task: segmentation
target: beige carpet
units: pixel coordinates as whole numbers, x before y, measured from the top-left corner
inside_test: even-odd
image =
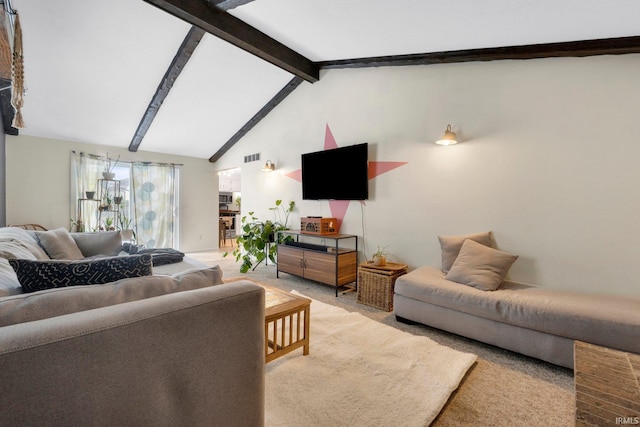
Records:
[[[300,349],[266,365],[266,427],[289,426],[426,426],[433,421],[476,359],[475,355],[450,349],[427,338],[407,333],[369,319],[364,316],[313,299],[311,310],[310,354],[304,357]]]
[[[442,331],[421,325],[408,325],[397,322],[393,314],[357,303],[356,294],[351,293],[335,297],[334,288],[285,274],[276,279],[276,268],[271,264],[267,266],[262,265],[246,275],[252,279],[287,291],[296,290],[319,301],[340,307],[352,312],[357,312],[373,320],[418,336],[425,336],[447,347],[477,355],[478,359],[444,408],[433,423],[433,427],[456,426],[480,427],[489,426],[500,427],[529,426],[562,427],[575,425],[573,371]],[[221,265],[225,278],[240,276],[239,266],[231,257],[223,258],[222,252],[212,251],[189,254],[210,265]],[[398,419],[396,426],[402,426],[402,419]]]

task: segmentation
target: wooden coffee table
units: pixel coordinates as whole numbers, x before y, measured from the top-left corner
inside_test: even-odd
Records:
[[[265,288],[265,359],[267,363],[293,351],[303,346],[303,355],[309,355],[310,308],[311,299],[274,288],[261,285]]]

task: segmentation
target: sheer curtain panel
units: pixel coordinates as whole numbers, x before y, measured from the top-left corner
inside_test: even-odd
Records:
[[[102,177],[101,173],[104,169],[106,163],[104,159],[98,156],[84,153],[71,151],[70,190],[70,218],[77,222],[73,231],[92,231],[98,228],[98,220],[96,216],[96,210],[97,206],[96,202],[92,202],[78,201],[86,198],[86,192],[91,191],[96,192],[97,180]]]
[[[162,164],[135,162],[132,165],[132,191],[138,235],[138,243],[144,245],[148,248],[168,248],[179,246],[175,240],[177,237],[176,166],[172,164]]]

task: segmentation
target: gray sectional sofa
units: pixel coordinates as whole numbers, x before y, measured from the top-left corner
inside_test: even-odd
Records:
[[[573,341],[577,340],[634,353],[640,353],[640,299],[585,294],[552,290],[501,280],[496,290],[482,290],[478,287],[450,280],[445,253],[446,249],[443,244],[443,267],[420,267],[398,278],[395,284],[394,312],[398,320],[416,322],[440,329],[569,368],[573,367]]]
[[[24,293],[8,259],[28,260],[46,274],[52,261],[33,233],[14,228],[0,228],[0,415],[3,425],[192,425],[259,426],[264,424],[264,289],[250,282],[242,281],[224,285],[220,269],[206,267],[187,259],[180,263],[153,269],[153,275],[125,278],[104,284],[61,287]],[[78,235],[78,248],[95,257],[101,252],[111,256],[120,249],[113,234]],[[85,260],[57,261],[86,270]]]

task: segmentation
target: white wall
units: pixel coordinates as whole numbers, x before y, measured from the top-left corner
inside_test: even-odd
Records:
[[[181,231],[181,251],[191,251],[218,248],[218,197],[217,193],[218,179],[214,166],[206,160],[140,151],[136,153],[131,153],[125,149],[25,136],[7,136],[6,142],[7,164],[7,223],[38,223],[48,228],[70,227],[70,218],[75,217],[70,211],[70,162],[71,150],[104,155],[108,152],[111,158],[121,157],[122,161],[147,161],[183,164],[181,171],[181,204],[180,209]]]
[[[301,201],[301,184],[283,175],[300,168],[300,154],[323,149],[325,127],[328,123],[339,146],[370,142],[370,161],[406,161],[410,163],[370,181],[370,198],[363,207],[368,255],[380,244],[412,268],[422,265],[440,265],[440,250],[436,236],[493,230],[499,248],[521,256],[511,269],[511,279],[551,288],[640,296],[640,279],[637,273],[640,233],[637,216],[640,211],[640,129],[637,120],[640,91],[640,55],[611,56],[340,70],[323,71],[319,83],[302,85],[214,165],[220,170],[235,166],[242,166],[242,212],[254,211],[266,216],[275,199],[294,200],[300,205],[293,224],[303,215],[331,216],[327,202]],[[361,207],[352,201],[341,232],[363,235]],[[242,156],[257,152],[276,163],[276,173],[261,173],[262,162],[242,165]],[[433,144],[450,122],[462,143],[445,148]]]

